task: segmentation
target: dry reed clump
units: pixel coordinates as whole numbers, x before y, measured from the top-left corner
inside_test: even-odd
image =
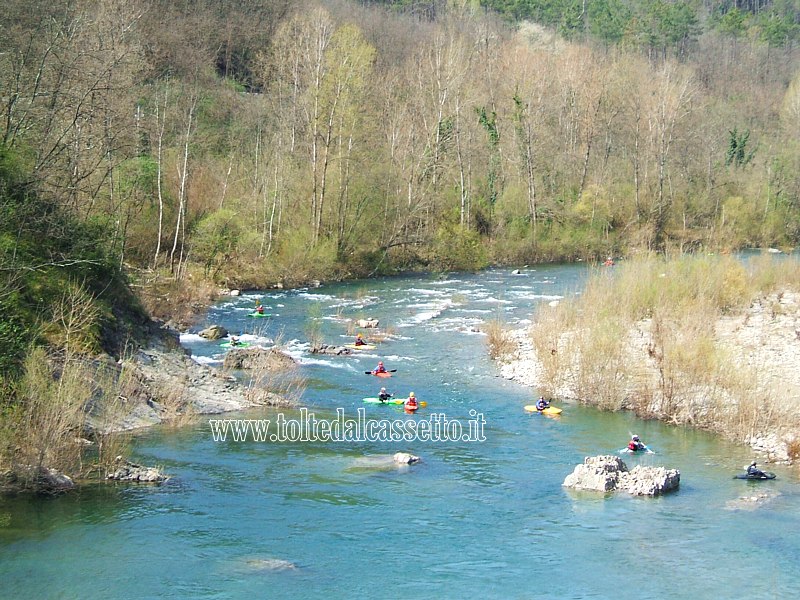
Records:
[[[494,359],[499,359],[505,357],[513,351],[515,345],[510,335],[509,329],[498,317],[484,322],[481,329],[486,335],[486,342],[490,357]]]
[[[299,367],[294,361],[286,360],[270,360],[262,362],[259,367],[252,371],[245,394],[248,400],[259,405],[293,406],[298,405],[306,389],[306,380],[301,376]],[[282,354],[284,345],[282,335],[278,335],[271,352]]]
[[[92,372],[83,361],[71,356],[67,359],[48,355],[44,349],[36,348],[31,351],[24,364],[24,372],[19,387],[19,406],[14,415],[13,426],[14,453],[11,466],[12,470],[18,472],[23,480],[28,476],[35,476],[42,468],[52,468],[65,473],[80,472],[82,447],[76,440],[82,433],[86,406],[93,396]]]
[[[171,386],[160,395],[159,400],[159,404],[160,408],[159,415],[164,423],[169,426],[178,428],[186,425],[192,421],[196,416],[196,412],[189,399],[187,391],[188,387],[185,381],[180,381]]]
[[[792,462],[796,462],[800,457],[800,438],[796,438],[787,443],[787,453],[789,457]]]

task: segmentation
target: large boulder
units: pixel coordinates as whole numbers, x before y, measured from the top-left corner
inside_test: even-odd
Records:
[[[592,490],[604,492],[615,490],[620,472],[627,471],[627,467],[619,457],[608,455],[606,456],[585,457],[583,464],[577,465],[572,473],[566,477],[563,486],[584,490]]]
[[[312,347],[309,351],[313,354],[338,355],[347,355],[351,354],[351,350],[343,346],[339,346],[323,344],[319,344]]]
[[[216,340],[221,339],[228,336],[229,332],[223,327],[219,325],[213,325],[199,332],[198,336],[211,340]]]
[[[233,348],[226,354],[223,364],[223,370],[263,370],[275,372],[284,371],[293,368],[296,363],[292,357],[275,348],[268,349],[259,347],[252,347],[248,348]]]
[[[617,489],[623,490],[633,495],[642,496],[655,496],[677,488],[680,482],[680,472],[676,469],[667,469],[663,467],[653,467],[637,465],[630,471],[620,473]]]
[[[642,495],[655,496],[677,488],[680,481],[680,475],[679,470],[637,465],[631,472],[619,457],[611,455],[600,455],[602,456],[586,457],[583,464],[577,465],[572,473],[565,478],[563,485],[575,489],[605,492],[618,490],[627,492],[634,495]]]
[[[379,320],[374,318],[369,318],[367,319],[359,319],[357,322],[358,327],[365,328],[377,328],[379,324]]]

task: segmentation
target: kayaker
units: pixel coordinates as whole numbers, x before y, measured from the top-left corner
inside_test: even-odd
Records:
[[[614,262],[612,257],[610,255],[605,261],[603,264],[607,267],[614,266]]]
[[[757,468],[757,462],[753,461],[747,468],[747,475],[750,477],[763,477],[765,476],[764,472]]]
[[[239,338],[236,336],[231,336],[230,341],[231,339],[230,343],[231,347],[238,346],[240,343]]]
[[[638,435],[633,435],[628,445],[628,449],[633,452],[645,450],[646,446],[642,443]]]
[[[378,399],[383,403],[387,402],[393,395],[393,394],[387,392],[386,388],[384,387],[385,388],[381,388],[380,392],[378,395]]]
[[[256,306],[255,310],[257,314],[264,314],[264,309],[263,305],[260,304]]]
[[[380,361],[375,369],[373,369],[372,374],[385,373],[387,372],[382,361]]]
[[[358,333],[355,340],[355,345],[358,346],[366,345],[366,341],[363,339],[363,335],[360,333]]]
[[[549,402],[545,400],[543,396],[541,396],[537,402],[536,407],[537,411],[542,411],[550,406]]]
[[[408,411],[414,411],[418,409],[419,405],[415,397],[415,393],[413,391],[409,393],[409,396],[404,404],[404,408]]]

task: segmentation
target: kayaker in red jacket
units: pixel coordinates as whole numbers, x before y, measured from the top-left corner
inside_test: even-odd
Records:
[[[372,372],[374,374],[382,373],[386,373],[387,372],[382,361],[379,361],[378,365],[377,366]]]

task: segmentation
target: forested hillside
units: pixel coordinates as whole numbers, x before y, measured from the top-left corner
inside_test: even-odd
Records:
[[[178,282],[203,277],[234,286],[256,286],[365,275],[401,268],[460,269],[488,264],[586,258],[641,250],[723,250],[752,245],[794,246],[800,233],[800,80],[797,75],[798,2],[623,0],[343,1],[237,0],[8,0],[0,17],[1,147],[32,195],[98,234],[103,255],[138,277],[159,272]],[[13,233],[6,233],[0,273],[31,267],[14,250]]]

